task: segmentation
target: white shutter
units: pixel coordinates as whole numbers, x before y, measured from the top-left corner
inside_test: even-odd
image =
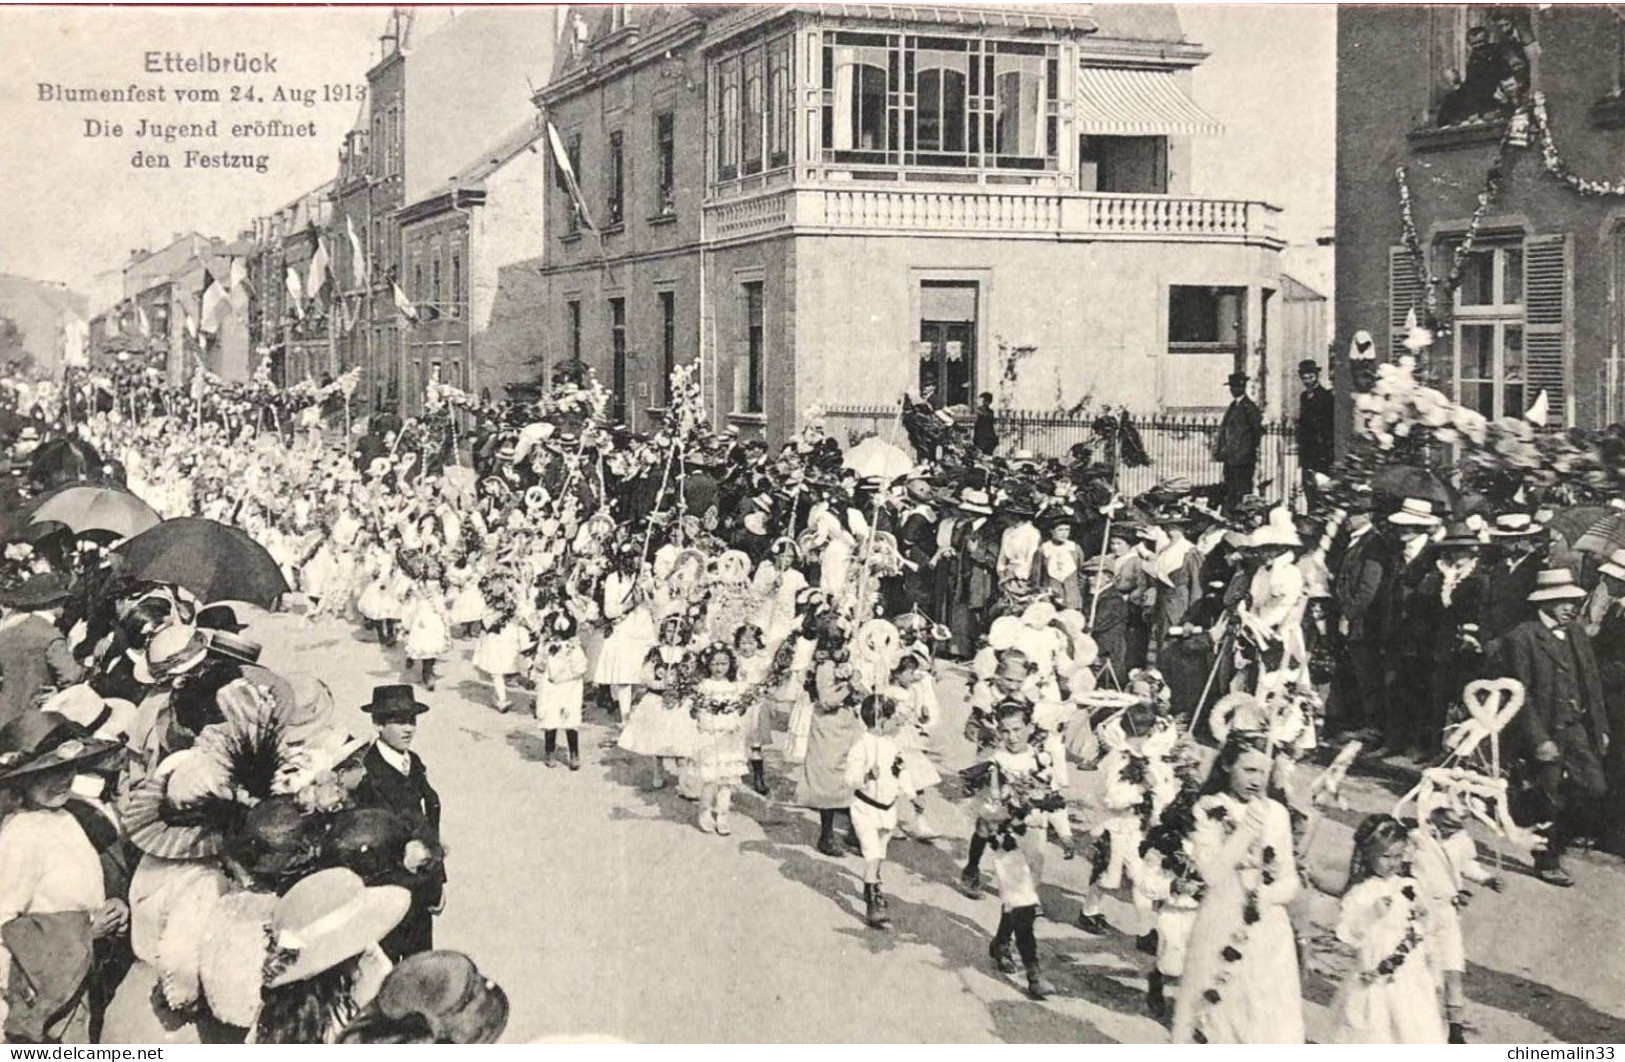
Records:
[[[1530,236],[1524,246],[1525,351],[1528,401],[1532,403],[1543,389],[1547,392],[1551,411],[1551,423],[1563,426],[1573,425],[1570,346],[1572,252],[1569,234]]]
[[[1410,310],[1415,309],[1419,319],[1424,315],[1425,293],[1423,284],[1418,280],[1410,253],[1404,245],[1396,245],[1389,248],[1389,339],[1387,360],[1391,363],[1396,362],[1401,354],[1407,352],[1403,344],[1406,334],[1406,320]]]

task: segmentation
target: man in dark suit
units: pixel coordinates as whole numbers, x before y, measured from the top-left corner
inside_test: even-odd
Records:
[[[1212,455],[1224,468],[1224,511],[1228,514],[1234,513],[1242,500],[1253,491],[1258,453],[1263,431],[1261,410],[1247,394],[1248,376],[1243,372],[1234,372],[1228,378],[1227,383],[1233,398],[1223,417],[1213,440]]]
[[[1406,499],[1400,510],[1389,515],[1386,522],[1395,543],[1381,601],[1384,655],[1388,683],[1382,718],[1383,746],[1390,755],[1408,755],[1419,752],[1416,743],[1417,726],[1427,713],[1427,699],[1434,662],[1430,659],[1431,639],[1419,628],[1424,611],[1418,599],[1424,577],[1434,569],[1436,553],[1428,538],[1441,522],[1426,499]]]
[[[1334,434],[1334,403],[1332,392],[1320,384],[1320,371],[1316,361],[1305,359],[1297,366],[1303,389],[1300,398],[1296,437],[1303,490],[1308,506],[1313,509],[1319,501],[1319,489],[1314,476],[1329,473],[1335,457]]]
[[[1528,603],[1528,595],[1534,590],[1538,573],[1545,566],[1546,558],[1543,554],[1543,542],[1549,541],[1543,528],[1526,513],[1507,513],[1496,517],[1489,531],[1496,555],[1489,565],[1490,596],[1485,610],[1484,635],[1490,639],[1502,637],[1521,623],[1533,617],[1533,610]]]
[[[406,918],[379,944],[392,961],[399,962],[402,957],[433,949],[433,917],[443,911],[445,874],[439,861],[441,804],[437,793],[429,783],[423,763],[410,748],[416,732],[418,717],[430,709],[416,699],[414,688],[408,684],[374,687],[372,703],[364,707],[377,727],[379,736],[361,760],[365,775],[354,792],[357,807],[384,809],[394,813],[411,826],[414,836],[430,854],[423,860],[432,867],[412,890],[412,903]]]
[[[1334,591],[1345,670],[1336,695],[1336,710],[1330,723],[1338,730],[1347,731],[1368,727],[1376,721],[1384,690],[1381,653],[1382,627],[1380,610],[1375,607],[1383,591],[1386,577],[1387,544],[1372,524],[1367,499],[1348,518],[1349,533],[1335,566]]]
[[[1528,798],[1526,813],[1532,822],[1549,822],[1545,850],[1536,854],[1535,867],[1542,880],[1562,888],[1574,884],[1561,865],[1562,854],[1578,827],[1596,834],[1598,811],[1607,787],[1602,765],[1610,740],[1600,672],[1589,637],[1576,619],[1578,605],[1586,596],[1568,569],[1551,569],[1538,573],[1535,589],[1527,599],[1537,610],[1536,616],[1519,624],[1491,648],[1492,672],[1518,680],[1525,688],[1524,706],[1509,726],[1509,751],[1519,762]]]
[[[979,403],[976,410],[973,431],[973,444],[980,453],[991,455],[996,451],[998,444],[998,436],[995,413],[992,406],[993,396],[991,392],[984,392],[979,397]]]
[[[0,597],[5,616],[0,621],[0,726],[29,710],[39,693],[79,681],[84,669],[74,658],[58,624],[62,609],[70,596],[67,580],[55,572],[34,575]]]

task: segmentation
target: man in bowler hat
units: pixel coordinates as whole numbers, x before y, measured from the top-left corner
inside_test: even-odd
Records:
[[[417,700],[412,685],[375,686],[371,702],[364,707],[378,729],[378,736],[361,760],[365,773],[355,792],[356,805],[365,808],[380,808],[393,812],[412,827],[412,833],[432,853],[440,853],[441,800],[428,780],[423,762],[411,749],[419,716],[430,709]],[[436,858],[431,869],[412,889],[412,903],[407,915],[379,944],[392,961],[433,948],[433,918],[443,910],[445,875],[443,867]]]
[[[1314,360],[1306,359],[1299,362],[1298,372],[1303,388],[1300,397],[1296,434],[1300,470],[1305,499],[1312,510],[1319,500],[1319,488],[1315,475],[1330,473],[1335,455],[1334,432],[1334,401],[1332,392],[1320,383],[1320,368]]]
[[[1253,491],[1259,449],[1263,433],[1262,414],[1258,406],[1247,394],[1248,376],[1243,372],[1234,372],[1228,377],[1227,382],[1232,398],[1213,439],[1211,456],[1223,466],[1224,484],[1224,510],[1227,515],[1233,513],[1242,500]]]

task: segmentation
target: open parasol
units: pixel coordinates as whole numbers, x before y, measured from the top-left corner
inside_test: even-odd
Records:
[[[196,518],[181,518],[162,522],[120,545],[116,551],[127,558],[131,578],[183,586],[203,601],[244,601],[269,609],[290,589],[280,569],[268,552],[243,531],[211,520]]]
[[[875,435],[864,440],[844,454],[843,466],[856,472],[859,476],[889,482],[907,474],[914,469],[916,463],[910,455],[899,447]]]
[[[123,538],[133,537],[160,523],[160,516],[139,497],[114,487],[82,485],[62,489],[41,499],[32,509],[28,519],[31,524],[54,521],[65,525],[77,534],[95,531],[106,531]]]
[[[1616,551],[1625,548],[1625,511],[1611,506],[1585,506],[1561,511],[1555,514],[1549,526],[1560,534],[1573,551],[1588,553],[1607,559]]]
[[[1457,493],[1450,487],[1432,470],[1418,466],[1398,464],[1381,469],[1371,479],[1372,492],[1400,501],[1409,498],[1423,499],[1453,511],[1458,499]]]

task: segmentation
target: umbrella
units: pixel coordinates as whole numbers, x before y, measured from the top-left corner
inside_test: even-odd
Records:
[[[34,482],[50,486],[56,486],[90,478],[102,465],[102,459],[95,449],[82,439],[71,436],[60,436],[43,442],[32,454],[29,475]]]
[[[121,537],[133,537],[158,524],[161,518],[149,505],[133,494],[109,486],[73,486],[44,497],[34,508],[30,516],[30,523],[53,521],[65,524],[75,532],[106,531]]]
[[[1588,506],[1561,511],[1554,516],[1549,526],[1563,536],[1573,551],[1591,553],[1607,559],[1616,551],[1625,548],[1625,511],[1608,506]]]
[[[165,521],[121,544],[116,551],[127,558],[131,578],[182,586],[203,601],[245,601],[269,609],[290,589],[277,563],[263,547],[241,530],[207,519],[181,518]]]
[[[1392,465],[1381,470],[1372,477],[1371,484],[1373,493],[1380,493],[1395,499],[1415,498],[1429,501],[1453,510],[1456,499],[1455,492],[1436,474],[1430,469],[1409,465]]]
[[[856,472],[862,477],[889,482],[907,474],[915,468],[915,460],[899,447],[876,436],[871,436],[844,454],[843,463],[845,467]]]

